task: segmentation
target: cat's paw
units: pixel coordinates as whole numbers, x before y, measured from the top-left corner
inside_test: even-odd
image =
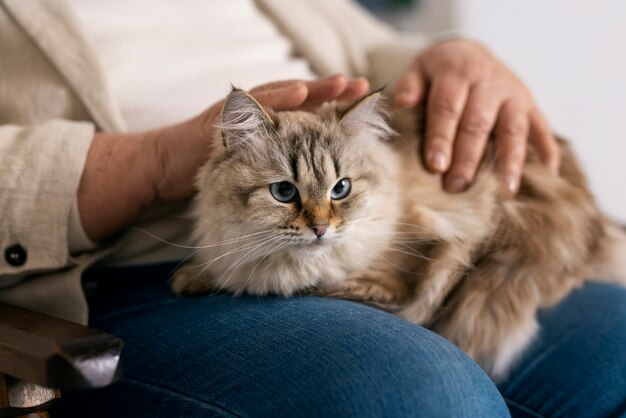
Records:
[[[425,301],[420,298],[416,298],[416,299],[402,307],[396,314],[409,321],[419,325],[426,326],[431,322],[433,316],[439,307]]]
[[[206,293],[214,291],[214,287],[210,276],[205,272],[200,272],[197,267],[188,266],[186,265],[176,270],[170,281],[171,286],[174,291],[179,294],[185,294],[189,295]]]
[[[386,310],[395,310],[400,302],[402,293],[391,287],[383,283],[369,279],[359,278],[349,278],[336,285],[316,289],[313,293],[319,296],[331,297],[341,299],[345,299],[357,301],[375,305]]]

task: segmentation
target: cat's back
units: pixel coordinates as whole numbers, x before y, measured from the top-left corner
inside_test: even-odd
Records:
[[[425,166],[423,158],[423,110],[419,109],[408,109],[392,113],[390,123],[398,135],[392,139],[391,146],[401,166],[401,188],[403,192],[405,223],[417,225],[434,238],[440,240],[462,240],[475,241],[476,236],[490,233],[497,215],[502,197],[499,183],[492,168],[492,157],[489,149],[472,185],[463,193],[448,193],[443,188],[443,175],[430,172]]]
[[[399,135],[393,147],[403,164],[405,197],[405,223],[420,226],[423,231],[439,241],[464,246],[470,257],[472,266],[480,261],[499,259],[498,263],[526,263],[544,271],[543,296],[551,303],[560,297],[569,286],[563,284],[569,280],[571,286],[590,273],[590,266],[603,259],[610,246],[606,233],[608,222],[597,206],[587,184],[585,177],[569,144],[564,139],[557,139],[562,159],[558,175],[553,174],[542,161],[535,146],[529,141],[519,192],[512,196],[504,187],[498,176],[494,139],[490,140],[473,183],[465,192],[451,194],[443,190],[441,175],[433,174],[426,169],[423,160],[423,112],[413,109],[394,113],[390,122]]]

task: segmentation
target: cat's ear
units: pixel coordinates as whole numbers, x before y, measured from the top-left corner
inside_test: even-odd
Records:
[[[343,111],[338,112],[340,126],[352,133],[357,133],[364,129],[368,129],[381,138],[389,138],[395,133],[386,120],[386,115],[385,108],[383,104],[382,91],[378,90],[362,98]]]
[[[222,140],[225,148],[231,148],[242,145],[261,138],[263,133],[274,130],[276,126],[272,116],[248,93],[243,90],[233,87],[232,91],[228,95],[223,105],[221,122],[217,127],[221,128],[222,136]]]

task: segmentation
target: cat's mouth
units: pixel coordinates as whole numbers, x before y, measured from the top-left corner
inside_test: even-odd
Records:
[[[338,239],[334,237],[316,237],[314,238],[302,237],[298,239],[292,239],[290,242],[290,246],[294,248],[303,249],[316,250],[328,247],[336,243]]]
[[[313,240],[310,245],[314,247],[317,247],[324,246],[332,244],[332,242],[333,240],[329,238],[319,237]]]

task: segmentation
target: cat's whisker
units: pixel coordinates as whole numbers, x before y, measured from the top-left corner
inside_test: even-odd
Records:
[[[171,242],[159,237],[156,235],[144,229],[137,227],[133,227],[133,229],[137,230],[147,235],[156,240],[165,244],[179,248],[187,249],[200,250],[215,247],[226,245],[255,236],[260,234],[272,232],[272,229],[270,229],[249,234],[238,237],[231,238],[226,240],[211,244],[207,245],[196,246],[184,245]]]
[[[254,273],[260,264],[271,255],[274,254],[284,247],[290,244],[288,243],[290,242],[282,242],[284,243],[280,243],[273,248],[262,257],[260,259],[255,265],[254,267],[249,274],[243,287],[244,291],[246,289],[249,282]]]
[[[219,290],[220,292],[224,288],[238,268],[249,261],[260,255],[264,250],[264,248],[267,243],[264,243],[262,247],[257,250],[256,248],[252,250],[241,258],[236,264],[224,272],[225,275],[232,267],[232,270],[228,277]],[[248,282],[246,279],[246,283],[241,289],[241,291],[245,291]],[[280,247],[281,243],[276,246]]]
[[[224,287],[225,287],[232,277],[236,270],[244,264],[251,259],[257,255],[253,253],[260,247],[261,248],[269,243],[274,241],[280,238],[280,236],[276,236],[265,241],[251,249],[248,253],[244,254],[239,260],[230,267],[223,273],[226,274],[230,270],[232,270],[229,275],[220,288],[218,292],[222,291]]]
[[[197,247],[194,252],[187,256],[174,267],[170,273],[170,276],[191,258],[203,250],[213,247],[237,243],[239,241],[252,239],[251,237],[258,234],[267,232],[271,232],[271,229],[266,231],[261,231],[257,233],[251,234],[241,237],[231,239],[227,240],[211,245],[205,246],[201,246]],[[258,240],[255,240],[254,243],[259,242]],[[200,264],[204,265],[205,263]]]
[[[223,245],[236,244],[243,241],[247,241],[254,238],[259,238],[258,235],[271,233],[276,232],[272,229],[268,229],[268,230],[256,232],[239,237],[230,238],[230,239],[216,243],[205,247],[207,248],[221,246]],[[262,236],[261,239],[265,239]]]
[[[234,235],[233,237],[226,240],[215,243],[215,244],[219,244],[230,241],[234,241],[244,239],[250,237],[255,236],[266,233],[270,233],[274,231],[275,230],[271,228],[264,230],[258,231],[251,233],[242,235],[241,232],[230,231],[224,230],[224,231]]]
[[[198,265],[192,266],[190,267],[193,268],[203,267],[199,273],[189,282],[193,283],[198,280],[210,265],[216,261],[229,255],[237,252],[244,251],[251,246],[256,244],[261,241],[267,240],[268,241],[272,239],[263,238],[250,243],[249,243],[242,247],[238,247],[231,250],[226,253],[222,254],[219,256]]]
[[[353,225],[358,225],[378,222],[379,221],[384,220],[384,218],[366,218],[362,219],[358,219],[344,222],[344,224]],[[393,225],[408,226],[412,227],[412,228],[424,231],[430,234],[435,234],[437,232],[422,225],[419,225],[402,222],[394,222]],[[406,232],[408,231],[398,231],[393,234],[399,233]]]
[[[212,259],[206,261],[193,267],[198,267],[210,265],[216,261],[234,253],[244,251],[248,249],[253,246],[257,245],[258,243],[263,242],[270,241],[276,239],[277,237],[271,238],[260,238],[241,246],[238,246]]]
[[[403,222],[395,222],[394,225],[404,226],[411,227],[418,230],[427,232],[431,234],[436,234],[437,232],[423,225],[420,225]]]
[[[249,241],[254,239],[255,241],[254,242],[259,239],[264,239],[267,237],[255,237],[250,236],[246,237],[234,238],[217,243],[209,245],[204,246],[199,250],[203,250],[212,248],[232,245],[236,245],[243,242]],[[271,231],[267,232],[265,233],[270,233]]]
[[[400,271],[404,272],[411,275],[417,275],[417,272],[408,270],[390,261],[385,257],[381,255],[380,254],[380,259],[393,267],[397,270]]]
[[[182,260],[170,271],[169,275],[171,276],[184,264],[191,258],[203,249],[198,249],[194,251],[194,252],[187,256]]]
[[[403,254],[409,255],[424,260],[425,262],[432,263],[432,259],[422,254],[415,249],[409,246],[404,244],[397,240],[391,239],[388,243],[380,246],[381,251],[379,252],[378,256],[389,264],[398,269],[407,273],[412,274],[416,274],[415,272],[404,269],[394,263],[391,262],[384,257],[384,252],[397,252]],[[402,249],[397,248],[397,245],[403,245],[407,247],[410,251],[400,250]]]
[[[204,223],[207,223],[212,226],[223,231],[236,235],[240,234],[242,232],[238,231],[235,231],[228,229],[225,228],[212,222],[207,218],[203,218],[200,220]],[[271,229],[264,230],[267,231],[272,231],[273,229],[269,228]],[[262,232],[264,231],[260,231],[258,232]]]
[[[132,227],[132,229],[136,230],[143,233],[156,240],[162,243],[179,248],[190,249],[196,249],[201,248],[198,246],[192,246],[179,244],[171,242],[159,237],[156,235],[144,229],[137,227]]]
[[[397,248],[391,248],[388,250],[399,253],[416,257],[430,263],[432,263],[431,259],[416,251],[407,251],[401,250]]]
[[[344,220],[343,224],[353,225],[351,224],[358,224],[374,222],[384,220],[384,218],[380,217],[376,217],[378,218],[361,218],[345,221]]]
[[[434,238],[426,237],[422,237],[416,236],[416,232],[406,231],[395,231],[391,233],[387,230],[362,230],[358,232],[359,235],[374,236],[379,236],[384,238],[392,236],[395,237],[400,237],[402,241],[427,242],[432,242]],[[402,238],[406,236],[408,238]]]
[[[400,108],[396,108],[393,110],[389,110],[386,112],[390,115],[396,113],[416,107],[415,105],[411,105],[413,106],[408,106]]]

